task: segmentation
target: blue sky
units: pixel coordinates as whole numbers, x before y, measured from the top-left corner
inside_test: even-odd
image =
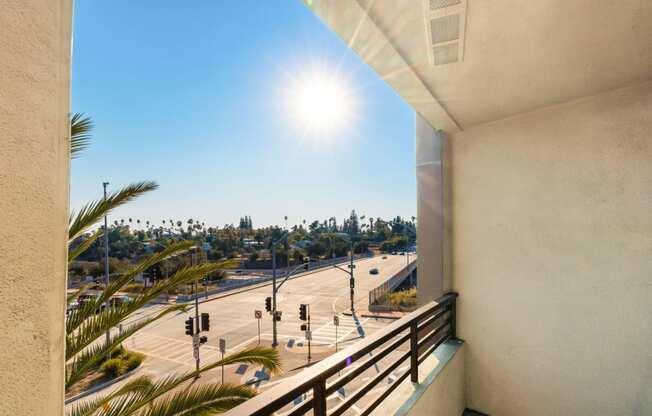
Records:
[[[110,190],[137,180],[154,180],[160,184],[160,189],[116,211],[110,220],[131,217],[160,223],[161,219],[197,218],[211,225],[237,223],[240,216],[251,215],[254,226],[281,224],[286,214],[291,224],[336,216],[339,221],[353,209],[372,218],[416,215],[416,196],[414,168],[414,112],[298,0],[148,1],[114,1],[76,0],[75,5],[72,110],[92,116],[95,126],[92,145],[81,158],[72,161],[71,208],[77,208],[86,201],[101,197],[101,182],[110,181]],[[331,131],[305,132],[288,112],[288,92],[295,79],[317,70],[341,81],[350,97],[351,117]]]

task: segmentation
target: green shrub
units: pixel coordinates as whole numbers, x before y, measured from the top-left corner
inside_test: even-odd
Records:
[[[112,377],[117,377],[125,373],[127,369],[125,362],[120,358],[113,358],[104,362],[101,367],[101,371],[107,376]]]
[[[124,354],[126,351],[126,350],[121,343],[120,345],[115,348],[111,351],[110,356],[112,359],[115,358],[117,358]]]
[[[392,293],[388,296],[390,297],[389,302],[393,307],[412,307],[417,305],[416,289],[411,289]]]
[[[144,355],[140,353],[136,352],[128,352],[126,356],[124,356],[123,360],[125,363],[128,372],[138,367],[142,362],[144,358]]]

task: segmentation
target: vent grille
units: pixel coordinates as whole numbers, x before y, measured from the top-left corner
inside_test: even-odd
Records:
[[[434,65],[442,65],[452,63],[458,61],[458,46],[457,42],[453,42],[445,45],[433,47],[433,57]]]
[[[461,2],[461,0],[430,0],[429,3],[430,10],[436,10],[448,7],[462,3]]]
[[[432,43],[435,44],[459,39],[459,14],[454,14],[452,15],[445,16],[431,20],[430,24],[431,28]]]
[[[424,28],[428,43],[427,52],[430,65],[442,65],[464,61],[464,48],[466,32],[466,13],[468,0],[422,0],[422,5],[424,17]]]

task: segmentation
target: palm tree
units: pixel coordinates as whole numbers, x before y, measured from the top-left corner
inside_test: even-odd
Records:
[[[130,302],[121,305],[102,308],[114,294],[133,281],[136,275],[170,257],[194,248],[195,242],[180,242],[167,247],[162,251],[151,256],[126,272],[117,276],[96,298],[89,300],[67,314],[65,334],[66,348],[65,354],[66,368],[65,386],[67,390],[96,368],[103,358],[130,336],[146,326],[171,313],[185,309],[185,305],[172,305],[145,319],[125,326],[122,332],[104,340],[105,333],[126,320],[134,313],[162,293],[222,268],[220,264],[203,264],[181,268],[172,276],[155,284],[141,293]],[[222,365],[245,363],[264,366],[274,373],[280,371],[280,360],[276,350],[258,347],[245,350],[203,367],[197,371],[171,376],[155,381],[147,377],[140,377],[128,382],[116,391],[104,396],[74,406],[67,412],[67,416],[84,416],[101,415],[124,416],[128,415],[151,416],[157,415],[184,416],[224,412],[256,394],[248,387],[214,383],[200,386],[182,386],[200,373]],[[112,210],[159,186],[153,182],[139,182],[127,186],[103,199],[86,204],[77,212],[72,212],[69,219],[68,236],[69,244],[86,232]],[[69,249],[68,262],[72,261],[91,246],[103,233],[101,229],[92,234],[74,249]],[[87,290],[86,285],[67,297],[67,305]]]
[[[92,121],[90,117],[83,117],[83,113],[76,113],[71,117],[70,152],[70,158],[76,158],[84,150],[89,146],[91,137],[90,135],[93,125]]]

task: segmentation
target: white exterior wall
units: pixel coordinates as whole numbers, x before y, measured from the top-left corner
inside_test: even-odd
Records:
[[[466,396],[468,407],[496,416],[601,415],[652,415],[652,83],[646,83],[482,125],[451,137],[452,224],[453,286],[460,294],[458,306],[458,335],[466,341]]]

